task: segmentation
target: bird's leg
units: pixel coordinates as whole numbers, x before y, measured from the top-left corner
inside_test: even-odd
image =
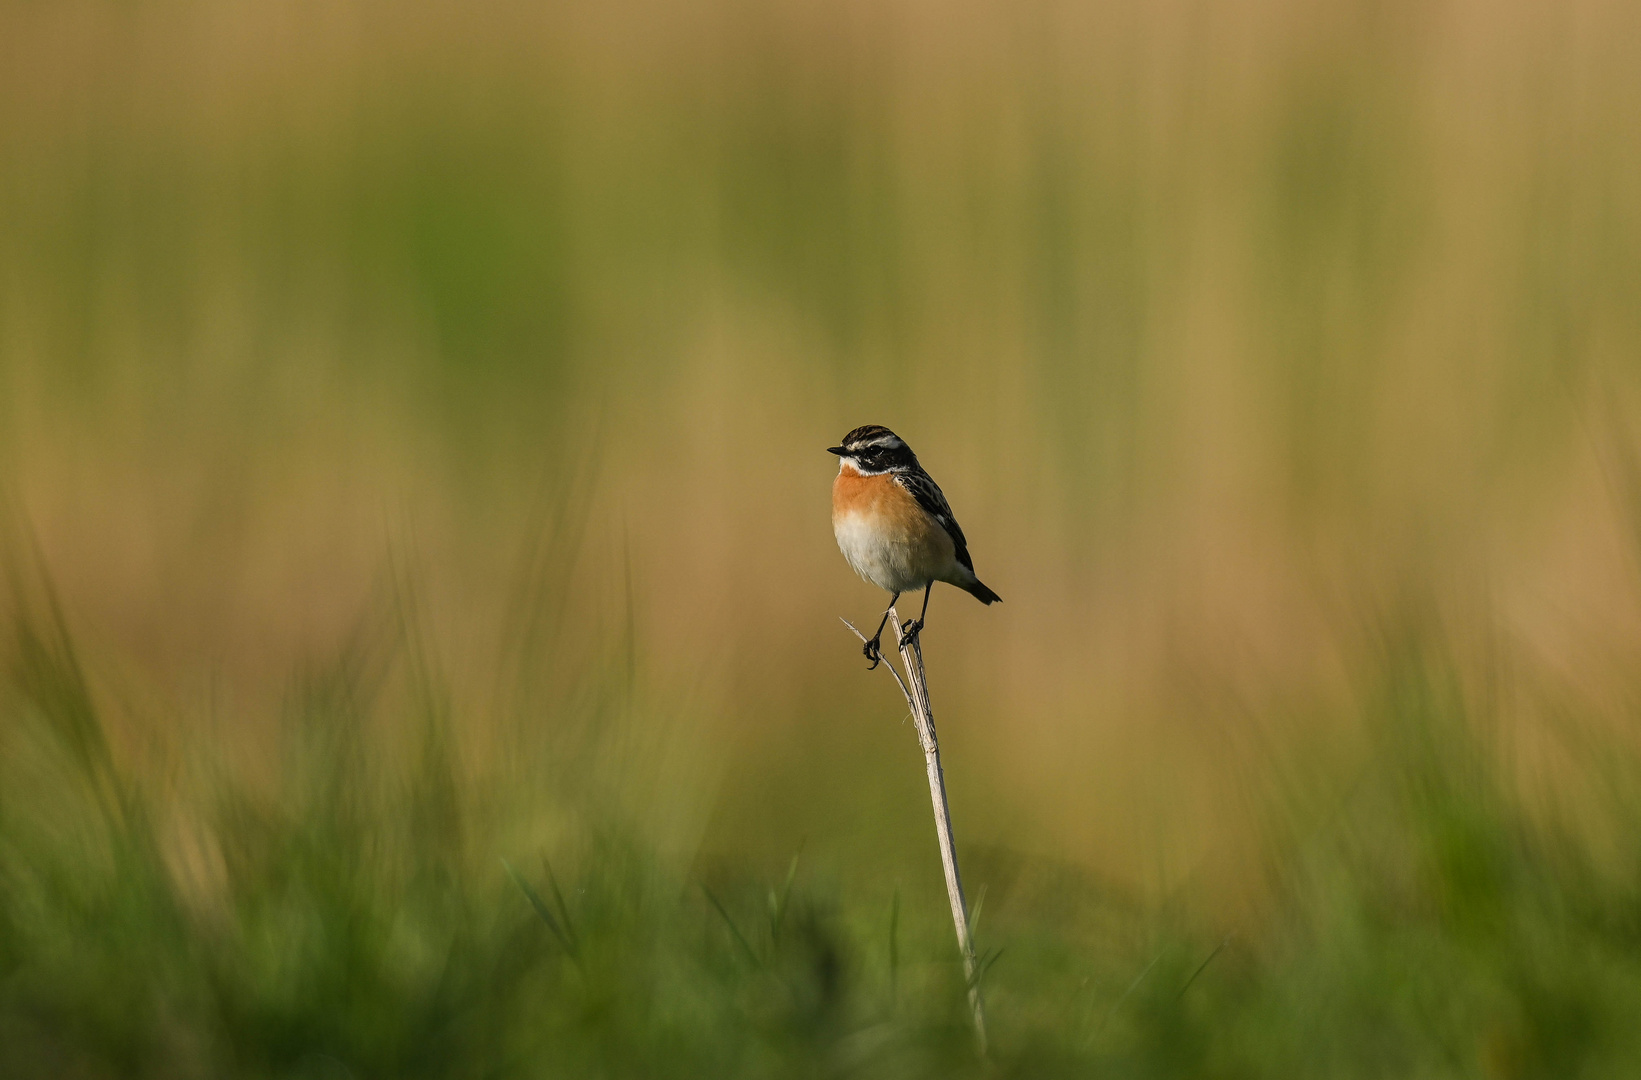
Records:
[[[880,643],[881,636],[888,620],[889,614],[894,608],[900,594],[898,591],[893,594],[890,605],[886,609],[875,634],[864,645],[864,654],[871,662],[869,670],[875,669],[881,660]]]
[[[900,647],[904,648],[917,640],[918,635],[925,624],[928,605],[933,582],[925,588],[925,597],[921,613],[918,618],[903,625],[900,641]]]

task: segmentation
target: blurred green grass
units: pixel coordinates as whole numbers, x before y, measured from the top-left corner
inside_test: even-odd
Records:
[[[0,603],[12,619],[0,720],[0,1064],[16,1075],[1273,1075],[1610,1076],[1634,1061],[1634,677],[1640,633],[1635,352],[1641,345],[1641,87],[1637,14],[1621,2],[1100,4],[616,3],[100,4],[0,5]],[[834,619],[880,602],[845,570],[826,531],[827,444],[861,422],[887,422],[912,440],[957,507],[1000,609],[936,596],[928,646],[960,841],[983,911],[996,1057],[973,1059],[912,741],[885,680],[864,675]],[[505,858],[562,924],[556,934],[502,867]]]
[[[1578,802],[1624,840],[1618,858],[1602,857],[1576,830],[1525,808],[1469,714],[1476,706],[1436,625],[1415,612],[1383,625],[1360,716],[1371,746],[1347,768],[1307,761],[1268,810],[1261,905],[1236,914],[1212,910],[1210,894],[1153,903],[1075,867],[1004,849],[968,846],[993,1033],[991,1058],[977,1058],[936,868],[793,856],[785,873],[733,856],[666,857],[612,798],[558,785],[548,746],[465,775],[451,751],[464,715],[441,708],[409,619],[380,643],[295,682],[270,782],[259,789],[196,760],[122,764],[80,658],[47,602],[14,622],[0,789],[0,1061],[12,1076],[806,1076],[1620,1076],[1641,1051],[1631,1018],[1641,998],[1634,760],[1584,763],[1612,787]],[[519,821],[559,820],[548,841]]]

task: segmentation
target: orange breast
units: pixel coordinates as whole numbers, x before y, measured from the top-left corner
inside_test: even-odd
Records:
[[[833,528],[841,553],[862,578],[884,589],[895,593],[923,588],[934,580],[952,580],[962,569],[955,559],[955,546],[946,531],[918,506],[916,499],[889,474],[864,476],[844,462],[833,484]]]
[[[860,514],[874,520],[876,526],[901,537],[915,537],[927,531],[931,524],[912,496],[888,474],[864,476],[846,462],[833,482],[833,521],[854,514]]]

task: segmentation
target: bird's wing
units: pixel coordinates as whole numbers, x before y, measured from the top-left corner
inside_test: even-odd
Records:
[[[972,573],[973,567],[972,560],[968,552],[964,535],[941,489],[927,473],[919,468],[894,474],[894,479],[915,498],[919,506],[935,520],[950,536],[954,542],[957,560]]]

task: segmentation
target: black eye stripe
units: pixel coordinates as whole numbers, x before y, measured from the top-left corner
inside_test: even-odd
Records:
[[[903,444],[896,446],[885,446],[875,445],[855,447],[847,450],[847,454],[863,464],[875,468],[887,469],[902,467],[909,467],[915,463],[915,457],[908,446]]]

